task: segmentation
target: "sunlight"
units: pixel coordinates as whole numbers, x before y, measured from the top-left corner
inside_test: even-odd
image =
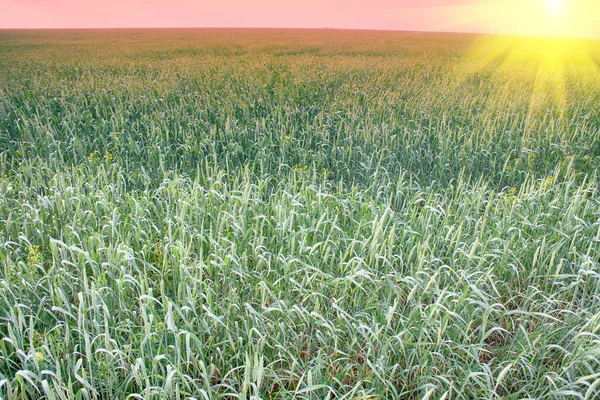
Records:
[[[482,31],[490,33],[507,33],[528,36],[577,37],[600,36],[600,0],[505,0],[501,1],[491,0],[467,6],[437,7],[446,17],[439,16],[439,21],[456,21],[457,26],[480,26]],[[473,21],[476,17],[478,22]]]
[[[562,0],[548,0],[547,3],[548,8],[552,13],[559,14],[562,9],[563,3],[562,5]]]
[[[544,39],[530,44],[529,51],[538,58],[537,73],[531,97],[525,135],[535,135],[559,128],[564,122],[566,108],[567,104],[565,74],[566,62],[574,53],[569,49],[573,42],[560,39]],[[539,117],[546,112],[546,118]]]

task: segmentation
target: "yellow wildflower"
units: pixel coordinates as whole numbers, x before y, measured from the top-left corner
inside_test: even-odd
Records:
[[[33,245],[28,246],[27,264],[30,266],[40,264],[41,260],[41,254],[39,250],[39,246]]]

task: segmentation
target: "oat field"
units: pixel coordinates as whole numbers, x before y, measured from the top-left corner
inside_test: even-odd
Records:
[[[0,31],[0,399],[586,399],[600,399],[600,41],[444,34],[326,30],[113,30],[105,31]]]

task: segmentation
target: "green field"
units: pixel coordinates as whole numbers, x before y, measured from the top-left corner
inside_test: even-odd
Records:
[[[0,399],[368,399],[599,399],[600,388],[600,41],[387,32],[264,30],[120,30],[111,31],[0,31]]]

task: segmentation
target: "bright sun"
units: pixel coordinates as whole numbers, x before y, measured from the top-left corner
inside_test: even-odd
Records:
[[[553,12],[556,13],[560,12],[562,8],[562,0],[547,0],[547,4],[549,9]]]

